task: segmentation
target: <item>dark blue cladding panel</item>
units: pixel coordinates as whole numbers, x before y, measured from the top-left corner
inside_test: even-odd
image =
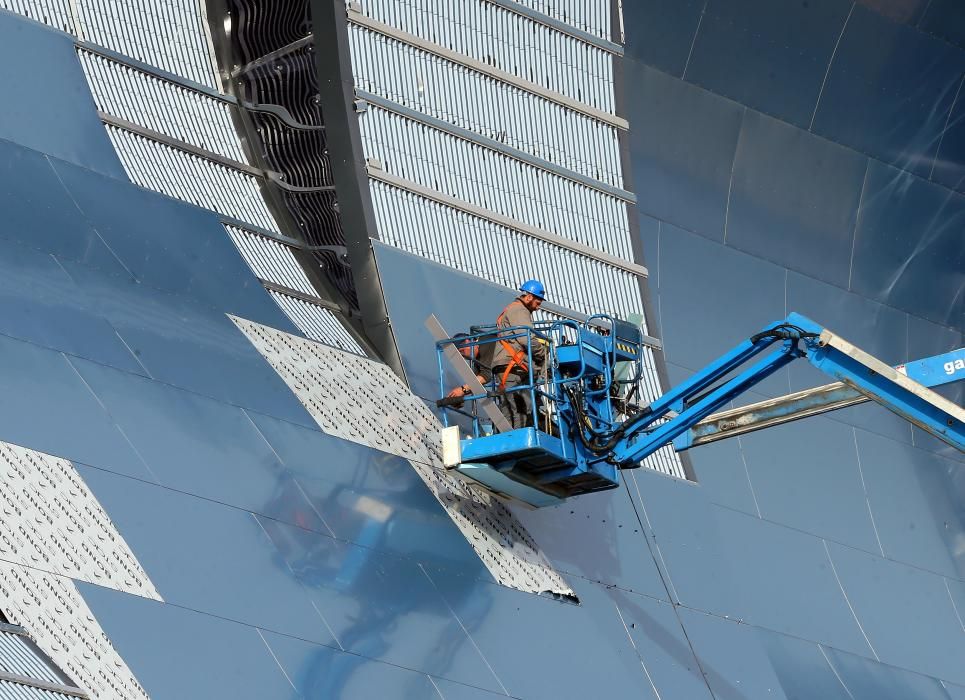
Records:
[[[680,77],[686,67],[694,37],[700,24],[706,0],[635,0],[623,5],[624,25],[632,29],[628,32],[625,46],[627,58]]]
[[[787,307],[808,317],[884,362],[895,365],[908,360],[908,314],[889,306],[872,301],[857,294],[851,293],[800,274],[789,273],[787,284]],[[792,385],[795,390],[805,386],[795,384],[792,372]]]
[[[97,620],[151,698],[232,698],[256,700],[298,698],[261,636],[258,629],[172,605],[167,605],[84,583],[77,583],[80,591]]]
[[[949,700],[942,683],[934,678],[907,671],[828,647],[825,651],[841,680],[849,690],[850,696],[856,700]]]
[[[500,586],[429,571],[435,584],[465,628],[509,695],[530,700],[599,697],[603,688],[607,697],[657,699],[639,655],[634,652],[622,614],[602,586],[579,579],[570,581],[581,602],[579,606],[531,596]],[[658,688],[662,697],[687,697],[671,689]],[[672,682],[676,674],[669,673],[663,678]],[[683,680],[681,688],[692,687],[689,680]],[[674,651],[679,637],[674,635]]]
[[[659,312],[667,361],[696,371],[770,323],[785,317],[785,269],[669,225],[662,225],[660,232],[660,266],[662,271],[659,290]],[[788,393],[786,373],[780,372],[757,386],[758,391],[772,395]]]
[[[807,532],[873,552],[879,551],[873,524],[869,515],[853,429],[847,425],[820,417],[813,417],[796,423],[755,432],[741,438],[752,485],[763,517]]]
[[[740,574],[740,607],[738,618],[746,622],[800,638],[813,640],[856,653],[870,655],[871,651],[852,615],[830,566],[823,541],[818,537],[723,508],[716,508],[716,521],[734,571]]]
[[[283,561],[256,517],[248,512],[150,484],[80,465],[79,471],[141,563],[163,598],[169,603],[323,644],[337,646],[330,630],[311,602],[305,590]]]
[[[438,369],[433,338],[425,328],[424,321],[432,312],[436,315],[448,333],[467,332],[470,325],[494,323],[500,312],[515,296],[513,291],[374,241],[381,281],[392,320],[393,329],[405,366],[410,387],[420,396],[434,398],[439,396]],[[553,289],[547,289],[548,299],[553,299]],[[459,381],[453,373],[450,378],[453,385]]]
[[[145,462],[158,483],[167,487],[292,522],[302,527],[323,531],[325,526],[271,448],[251,422],[243,409],[160,383],[81,360],[74,360],[78,371]]]
[[[905,25],[895,23],[857,4],[842,36],[830,68],[813,123],[812,131],[919,175],[928,176],[931,171],[940,138],[965,68],[965,52]]]
[[[923,30],[946,40],[960,47],[965,48],[965,7],[957,0],[931,0],[927,5],[927,9],[921,18],[918,27]]]
[[[847,287],[855,223],[868,158],[809,133],[749,110],[745,117],[736,156],[727,222],[726,243],[740,249],[842,287]]]
[[[732,168],[744,107],[633,61],[625,65],[628,83],[634,87],[626,93],[626,110],[631,115],[630,148],[639,210],[643,213],[714,239],[722,240]]]
[[[0,139],[0,209],[4,213],[0,225],[0,238],[15,241],[39,250],[118,274],[123,272],[123,268],[98,235],[87,223],[66,191],[48,159],[39,153]]]
[[[6,98],[0,114],[0,138],[7,139],[118,178],[127,177],[99,119],[71,37],[19,16],[0,9],[0,81]]]
[[[965,682],[965,666],[961,662],[965,655],[965,639],[944,579],[938,575],[829,542],[831,557],[842,585],[870,643],[882,662],[959,683]]]
[[[593,581],[604,581],[622,588],[669,601],[667,591],[654,562],[645,533],[626,489],[621,489],[574,499],[559,507],[528,511],[519,508],[517,516],[537,541],[543,551],[560,571],[578,575]]]
[[[91,299],[95,310],[109,321],[154,379],[204,394],[213,398],[314,427],[315,423],[280,377],[230,319],[221,311],[195,302],[187,297],[164,293],[136,282],[132,279],[97,274],[82,266],[64,262],[65,268],[77,284]],[[281,330],[293,330],[278,311]]]
[[[707,611],[725,615],[736,615],[740,604],[734,580],[731,563],[724,547],[716,514],[702,488],[692,483],[664,476],[646,468],[624,473],[643,519],[651,530],[651,543],[674,602]]]
[[[741,444],[738,440],[726,440],[702,446],[689,452],[697,476],[697,480],[712,502],[751,514],[758,514],[758,509],[751,486]]]
[[[930,453],[863,431],[857,431],[857,443],[864,470],[864,475],[870,505],[885,556],[953,577],[965,577],[965,554],[961,550],[961,542],[965,540],[965,491],[961,466]]]
[[[86,219],[139,283],[161,290],[190,296],[198,302],[257,321],[268,323],[284,318],[241,257],[214,213],[140,188],[130,183],[104,177],[67,163],[55,162],[53,167]]]
[[[68,459],[94,464],[139,478],[150,479],[148,471],[66,357],[60,353],[0,335],[0,394],[6,398],[0,402],[0,439]]]
[[[856,233],[851,289],[860,294],[948,326],[961,327],[965,312],[965,247],[962,243],[962,227],[965,222],[965,197],[871,160]]]
[[[94,313],[90,302],[54,257],[48,253],[25,247],[10,242],[3,246],[3,253],[0,257],[0,332],[73,355],[85,357],[131,372],[144,373],[143,369],[106,320]]]
[[[408,462],[404,459],[287,422],[252,412],[248,415],[295,480],[307,499],[337,538],[375,549],[391,551],[404,556],[489,579],[489,574],[463,536]]]
[[[611,589],[607,592],[616,605],[620,616],[653,686],[663,698],[685,698],[689,700],[708,700],[712,697],[674,607],[669,604],[646,597],[623,592],[618,589]]]
[[[751,107],[807,128],[835,45],[851,5],[838,0],[708,0],[684,78]]]
[[[434,682],[425,674],[405,669],[290,637],[264,632],[264,639],[294,688],[291,696],[301,698],[378,698],[388,700],[421,700],[439,696],[434,687]],[[472,688],[481,698],[494,697],[483,691]]]
[[[488,611],[485,599],[472,600],[473,607],[457,620],[420,563],[351,544],[259,517],[260,522],[277,549],[276,557],[281,565],[301,583],[315,607],[325,619],[333,637],[341,648],[353,653],[495,691],[501,690],[500,684],[464,629]],[[372,512],[368,526],[374,528],[387,527],[387,522],[378,520],[378,512]],[[457,577],[466,581],[478,581],[470,577]]]
[[[782,685],[770,663],[755,627],[681,607],[679,613],[708,682],[716,698],[734,700],[765,698],[769,700],[792,700],[782,691]]]
[[[788,700],[808,700],[812,698],[823,700],[862,700],[850,694],[836,675],[818,644],[797,638],[775,633],[764,629],[758,629],[758,638],[767,656]]]

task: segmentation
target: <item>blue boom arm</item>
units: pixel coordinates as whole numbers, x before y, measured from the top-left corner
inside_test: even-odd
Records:
[[[691,428],[792,360],[802,357],[852,390],[878,403],[960,450],[965,451],[965,411],[895,368],[890,367],[800,314],[791,314],[787,319],[752,337],[652,403],[646,411],[624,423],[608,443],[612,461],[625,468],[635,465],[667,443],[676,440],[679,450],[690,446]],[[957,373],[954,352],[947,355],[904,366],[904,371],[929,383],[939,371],[951,376]],[[778,343],[780,349],[728,380],[723,379],[737,368]]]

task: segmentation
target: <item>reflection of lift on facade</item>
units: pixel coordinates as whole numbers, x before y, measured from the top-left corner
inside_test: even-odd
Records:
[[[638,467],[643,459],[670,443],[678,451],[869,400],[873,400],[961,451],[965,451],[965,410],[928,388],[965,379],[965,348],[892,368],[805,317],[792,312],[787,319],[764,329],[646,406],[636,398],[640,386],[645,340],[638,327],[601,315],[584,322],[560,321],[507,330],[516,337],[549,343],[547,367],[535,373],[529,356],[529,381],[512,391],[527,391],[533,398],[532,427],[511,429],[495,403],[506,399],[493,385],[483,386],[455,346],[469,344],[483,366],[497,338],[494,327],[475,327],[467,339],[449,339],[432,316],[426,323],[437,339],[441,396],[446,394],[442,357],[473,390],[458,407],[451,399],[438,400],[446,426],[441,433],[445,466],[501,495],[537,507],[556,504],[569,497],[617,487],[619,470]],[[835,379],[835,383],[722,412],[715,412],[782,367],[800,357]],[[773,352],[747,367],[750,360],[774,346]]]

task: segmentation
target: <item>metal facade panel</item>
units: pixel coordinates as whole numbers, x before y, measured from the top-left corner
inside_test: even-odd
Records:
[[[726,223],[726,242],[739,249],[840,287],[847,287],[850,271],[850,257],[860,198],[865,181],[867,159],[858,153],[756,112],[748,112],[743,119],[736,155]],[[807,240],[812,243],[805,249],[774,246],[773,240]]]
[[[454,197],[628,260],[633,259],[628,232],[626,202],[607,194],[430,127],[373,105],[359,121],[366,155],[377,162],[381,169],[425,187],[439,189]]]
[[[757,110],[804,128],[809,126],[822,88],[828,65],[837,47],[836,42],[849,15],[850,5],[839,0],[812,0],[806,4],[792,0],[710,0],[705,6],[683,78]]]
[[[113,150],[105,140],[103,132],[92,110],[91,96],[83,80],[70,38],[7,12],[10,1],[0,2],[0,32],[4,36],[0,46],[0,65],[17,68],[3,72],[3,87],[7,106],[0,115],[0,139],[12,140],[32,149],[74,162],[115,177],[123,177],[123,171]],[[15,0],[13,10],[26,10],[19,0]],[[31,14],[38,19],[48,13],[34,10]],[[60,13],[56,11],[49,16],[55,23]]]
[[[355,83],[357,87],[419,110],[430,116],[444,120],[542,157],[564,167],[619,187],[622,183],[616,128],[584,115],[578,114],[547,99],[466,69],[423,50],[356,25],[350,25]]]
[[[838,47],[830,66],[811,127],[814,132],[923,177],[931,173],[939,142],[965,71],[965,54],[959,49],[905,25],[898,24],[858,4],[842,32]]]
[[[231,317],[289,386],[324,431],[329,434],[382,450],[407,459],[473,546],[496,580],[505,585],[534,593],[542,592],[565,596],[572,595],[572,590],[555,570],[511,511],[491,495],[468,486],[445,471],[435,439],[441,426],[426,405],[416,396],[384,365],[261,326],[239,318]]]
[[[551,292],[556,303],[586,314],[608,312],[624,317],[642,311],[636,277],[629,272],[598,263],[591,258],[531,237],[525,234],[374,180],[371,184],[374,208],[379,216],[381,241],[512,289],[534,274],[539,274]]]
[[[470,2],[459,5],[460,23],[452,22],[452,13],[429,0],[404,0],[396,3],[362,2],[360,11],[366,16],[462,54],[490,64],[497,68],[605,111],[613,112],[613,77],[612,54],[590,43],[572,41],[565,33],[494,3],[486,2]],[[495,25],[501,29],[495,37],[492,30]],[[598,3],[603,10],[607,3],[602,0]]]

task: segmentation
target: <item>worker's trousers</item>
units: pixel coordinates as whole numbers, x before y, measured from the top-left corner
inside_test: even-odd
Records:
[[[526,390],[503,394],[500,400],[500,410],[509,422],[513,429],[531,426],[533,425],[533,414],[532,393]],[[511,372],[507,375],[504,389],[508,392],[518,386],[528,384],[528,373],[521,373]],[[496,377],[501,377],[506,367],[498,367],[493,369]]]

